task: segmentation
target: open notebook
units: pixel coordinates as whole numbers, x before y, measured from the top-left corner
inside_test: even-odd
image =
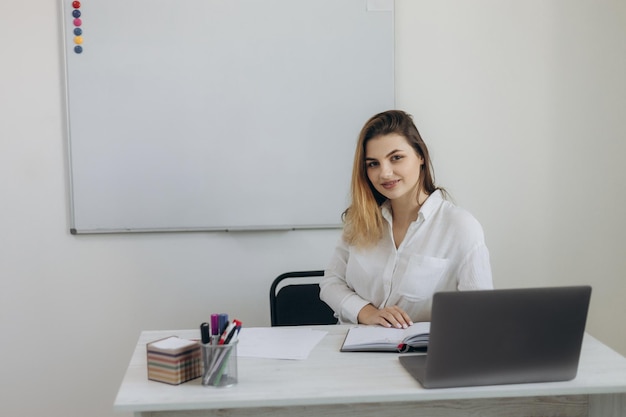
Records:
[[[425,351],[428,344],[430,324],[430,322],[418,322],[405,329],[387,328],[378,325],[374,326],[362,325],[351,327],[348,331],[345,339],[341,348],[341,352],[374,351],[405,352],[410,351]]]

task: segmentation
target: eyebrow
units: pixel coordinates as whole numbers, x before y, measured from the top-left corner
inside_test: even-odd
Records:
[[[399,149],[394,149],[386,155],[384,156],[387,157],[388,157],[398,152],[403,152],[403,150]],[[376,158],[366,157],[365,159],[366,161],[371,160],[369,161],[376,160]]]

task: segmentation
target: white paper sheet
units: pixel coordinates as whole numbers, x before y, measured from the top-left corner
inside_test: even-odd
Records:
[[[156,348],[163,349],[169,349],[174,350],[190,346],[197,344],[197,341],[183,339],[173,336],[168,338],[154,342],[151,345]]]
[[[313,349],[327,333],[326,331],[316,330],[304,327],[300,328],[286,327],[254,328],[247,328],[245,327],[241,329],[238,338],[237,356],[242,357],[250,357],[280,359],[305,360]]]

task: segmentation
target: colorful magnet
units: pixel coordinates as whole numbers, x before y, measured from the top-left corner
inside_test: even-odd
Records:
[[[78,54],[82,53],[83,51],[83,47],[79,45],[76,45],[74,48],[74,52]]]
[[[73,32],[75,36],[79,36],[82,35],[83,32],[82,29],[77,27],[77,28],[74,29]]]
[[[80,8],[81,4],[80,1],[73,1],[72,3],[72,7],[76,9]]]
[[[78,45],[82,44],[83,43],[83,39],[82,36],[75,36],[74,39],[74,43]]]
[[[82,25],[82,22],[80,18],[75,18],[73,22],[74,26],[78,26],[77,27]]]
[[[75,18],[77,18],[81,16],[81,12],[82,11],[74,9],[76,10],[73,10],[72,15]]]

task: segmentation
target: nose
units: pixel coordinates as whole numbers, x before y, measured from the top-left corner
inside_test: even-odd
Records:
[[[393,175],[393,170],[390,164],[386,163],[382,163],[381,165],[381,169],[380,173],[382,178],[391,178]]]

